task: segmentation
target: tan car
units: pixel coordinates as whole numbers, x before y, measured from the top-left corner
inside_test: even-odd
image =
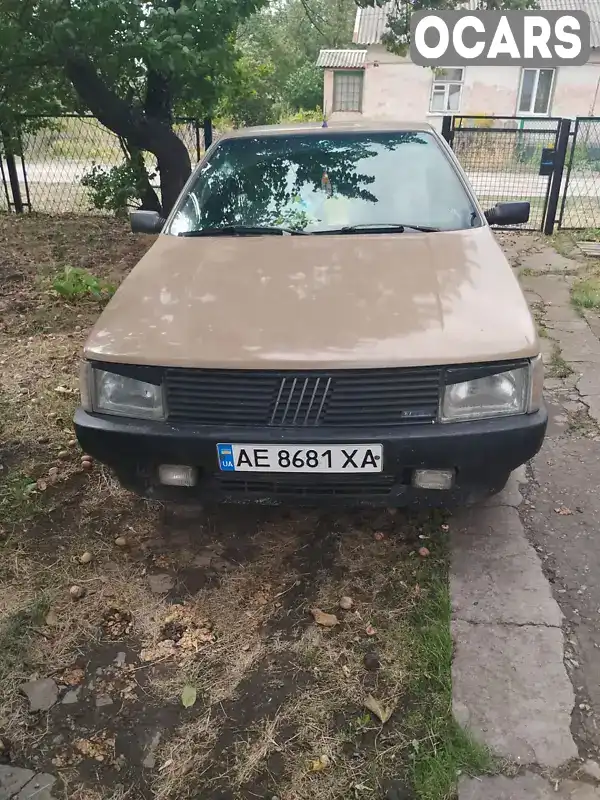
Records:
[[[87,339],[81,382],[81,404],[74,421],[83,450],[112,468],[123,485],[147,497],[179,501],[320,503],[329,500],[382,506],[467,504],[502,489],[513,470],[538,453],[548,422],[542,399],[542,366],[535,326],[520,287],[489,226],[526,222],[529,203],[500,203],[484,213],[451,149],[428,125],[359,123],[245,129],[222,136],[195,170],[167,221],[152,212],[132,213],[133,231],[162,234],[119,288]]]

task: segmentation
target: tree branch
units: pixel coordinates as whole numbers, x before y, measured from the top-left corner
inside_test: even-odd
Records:
[[[306,15],[309,21],[321,36],[326,39],[327,37],[326,35],[316,22],[313,13],[308,5],[307,0],[301,0],[301,3],[304,9]]]
[[[148,67],[146,79],[146,91],[144,103],[144,111],[148,116],[156,118],[169,124],[172,124],[172,107],[170,85],[170,78],[159,72]]]

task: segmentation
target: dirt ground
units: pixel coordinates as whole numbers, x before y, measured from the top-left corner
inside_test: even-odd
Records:
[[[491,768],[488,755],[466,741],[451,719],[449,608],[446,583],[446,519],[439,515],[415,517],[390,512],[342,514],[240,508],[210,514],[145,502],[120,489],[100,465],[86,470],[71,431],[81,347],[106,298],[150,244],[149,238],[131,235],[121,223],[101,218],[30,218],[0,217],[0,722],[0,761],[54,774],[60,781],[53,795],[79,800],[201,797],[206,800],[278,797],[287,800],[387,797],[391,800],[440,800],[451,796],[458,773]],[[87,270],[96,280],[65,296],[56,282],[69,266]],[[41,709],[32,711],[22,684],[45,679]],[[333,628],[316,624],[313,609],[337,615]],[[340,609],[341,596],[350,596],[352,608]]]

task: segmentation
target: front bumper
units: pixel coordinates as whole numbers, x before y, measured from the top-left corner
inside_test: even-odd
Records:
[[[425,424],[383,429],[326,431],[315,428],[215,428],[140,420],[88,413],[80,408],[75,415],[75,432],[84,452],[112,468],[124,486],[148,498],[181,502],[244,502],[314,504],[336,501],[354,505],[399,506],[415,505],[442,506],[471,503],[503,488],[510,472],[533,457],[541,448],[547,425],[546,409],[531,414],[488,420],[447,424]],[[221,442],[275,444],[341,444],[382,443],[385,470],[381,473],[351,475],[256,473],[219,472],[216,445]],[[454,489],[443,491],[416,489],[411,486],[412,472],[416,469],[456,469]],[[197,467],[199,476],[197,486],[188,488],[162,486],[157,479],[159,464],[177,464]]]

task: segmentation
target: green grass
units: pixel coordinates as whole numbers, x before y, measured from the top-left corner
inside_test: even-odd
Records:
[[[0,624],[0,683],[5,689],[9,679],[14,680],[15,674],[22,676],[27,669],[28,652],[31,640],[35,633],[36,629],[43,625],[49,609],[49,602],[47,597],[42,594],[35,598],[26,606],[18,611],[7,616]]]
[[[567,362],[563,359],[560,348],[557,343],[555,344],[552,353],[548,367],[548,377],[561,378],[567,378],[573,371]]]
[[[574,237],[579,241],[600,241],[600,228],[596,227],[590,227],[582,230],[578,230],[573,232]]]
[[[39,509],[39,495],[36,490],[36,482],[23,472],[14,470],[9,472],[0,481],[0,523],[20,522],[28,518]]]
[[[571,296],[572,302],[576,307],[586,309],[596,309],[600,308],[600,277],[592,276],[576,282],[571,289]]]
[[[452,686],[451,671],[453,648],[450,626],[451,610],[446,559],[436,559],[436,564],[426,566],[430,574],[429,584],[426,576],[421,584],[427,591],[411,621],[413,634],[412,657],[415,667],[410,680],[408,693],[412,700],[406,724],[413,735],[411,782],[419,800],[446,800],[455,796],[455,788],[459,775],[478,775],[498,771],[498,766],[490,751],[476,742],[458,724],[452,716]]]

